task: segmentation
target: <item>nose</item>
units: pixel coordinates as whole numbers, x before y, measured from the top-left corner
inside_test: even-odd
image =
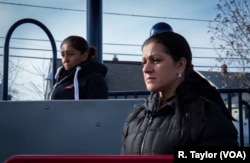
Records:
[[[66,54],[62,59],[64,63],[65,62],[68,62],[69,60],[69,56],[68,58]]]
[[[142,71],[145,73],[149,73],[152,72],[152,67],[150,63],[148,62],[144,64],[143,65]]]

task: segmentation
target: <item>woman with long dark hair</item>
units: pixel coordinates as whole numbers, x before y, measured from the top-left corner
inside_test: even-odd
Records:
[[[143,105],[137,107],[129,116],[124,126],[123,135],[122,154],[134,154],[149,155],[173,154],[175,147],[191,146],[200,147],[235,147],[239,146],[237,139],[238,134],[236,129],[232,122],[233,118],[227,109],[218,91],[206,79],[201,76],[193,69],[192,60],[192,55],[190,47],[188,43],[184,37],[174,32],[162,32],[151,35],[142,45],[142,61],[143,67],[142,69],[147,90],[151,92],[148,98]]]

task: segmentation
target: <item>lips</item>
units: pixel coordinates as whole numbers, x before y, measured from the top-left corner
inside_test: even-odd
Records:
[[[64,65],[65,69],[68,69],[72,67],[69,65]]]
[[[147,77],[146,80],[146,82],[149,82],[155,80],[157,78],[151,77]]]

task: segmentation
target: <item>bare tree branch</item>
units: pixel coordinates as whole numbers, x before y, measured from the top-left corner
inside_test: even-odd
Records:
[[[218,13],[213,21],[209,22],[209,28],[208,32],[212,34],[212,36],[210,39],[211,44],[215,47],[216,52],[218,56],[217,61],[226,64],[231,65],[233,64],[244,68],[239,69],[238,76],[234,74],[234,78],[236,78],[243,83],[247,83],[244,75],[248,67],[249,69],[250,57],[250,10],[249,3],[250,1],[246,0],[219,0],[217,7]]]

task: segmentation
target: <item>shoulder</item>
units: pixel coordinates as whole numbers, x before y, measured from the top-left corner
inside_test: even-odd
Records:
[[[222,106],[221,106],[215,102],[201,97],[201,111],[205,113],[207,116],[211,116],[215,115],[219,116],[228,117],[224,114],[223,110]]]
[[[212,130],[217,129],[223,126],[225,127],[228,126],[227,128],[231,128],[229,126],[233,127],[232,126],[232,120],[223,112],[223,108],[215,102],[212,101],[202,97],[199,97],[191,104],[195,107],[193,107],[188,111],[190,111],[190,115],[192,115],[194,123],[197,125],[195,126],[201,126],[205,127],[205,125],[207,129],[209,128]]]
[[[226,146],[237,145],[237,130],[234,125],[231,119],[223,112],[223,108],[216,103],[212,101],[205,99],[201,98],[201,104],[202,104],[200,108],[196,113],[194,119],[194,125],[197,132],[198,133],[202,133],[203,137],[202,140],[202,144],[205,145],[221,145]]]
[[[187,105],[188,111],[192,113],[190,114],[194,114],[194,116],[200,116],[205,119],[210,118],[214,116],[222,116],[224,114],[221,107],[216,103],[203,97],[196,97],[190,101]]]
[[[100,74],[95,72],[90,72],[92,73],[89,73],[83,76],[83,75],[77,78],[79,78],[79,84],[82,86],[86,86],[93,88],[98,91],[98,90],[101,91],[100,89],[102,88],[103,90],[103,88],[108,89],[108,86],[106,81],[104,77]]]
[[[105,77],[101,74],[97,72],[91,72],[89,73],[84,76],[81,77],[88,82],[96,83],[105,82]]]
[[[91,73],[97,74],[96,73],[100,74],[104,77],[106,76],[108,69],[105,65],[96,61],[85,61],[87,62],[83,62],[80,66],[81,66],[81,71],[80,73],[84,75],[85,73],[85,75]]]
[[[208,99],[200,96],[197,96],[193,98],[183,106],[183,109],[184,115],[188,115],[188,117],[190,117],[195,125],[196,126],[203,127],[209,124],[209,126],[215,125],[213,126],[216,126],[218,122],[219,123],[229,124],[231,120],[225,113],[224,108],[215,102]]]

